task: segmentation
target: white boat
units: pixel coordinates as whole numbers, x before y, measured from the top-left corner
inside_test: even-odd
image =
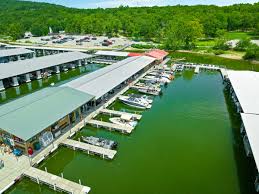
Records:
[[[108,149],[116,149],[116,148],[118,144],[114,141],[102,138],[95,137],[91,136],[85,137],[83,136],[81,137],[83,141],[89,144],[101,147]]]
[[[139,88],[138,91],[145,94],[155,95],[159,95],[161,91],[162,90],[154,87],[149,87],[147,88]]]
[[[132,116],[130,115],[123,114],[121,117],[114,117],[109,119],[112,123],[127,127],[132,128],[133,128],[137,125],[137,121],[134,121]]]
[[[168,78],[161,76],[146,76],[145,78],[153,80],[157,82],[164,83],[162,84],[166,83],[170,83],[170,80]]]
[[[154,103],[153,102],[153,100],[149,97],[147,95],[133,94],[128,95],[132,97],[138,98],[150,104]]]
[[[141,109],[144,109],[151,108],[150,104],[146,101],[139,98],[134,97],[130,96],[120,96],[119,99],[121,101],[125,104],[130,106],[133,107]]]

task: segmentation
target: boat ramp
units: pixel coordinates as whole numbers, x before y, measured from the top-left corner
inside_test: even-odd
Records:
[[[92,119],[88,121],[88,124],[92,125],[98,128],[101,127],[105,128],[111,131],[112,130],[118,131],[122,133],[130,134],[133,130],[135,128],[131,127],[125,126],[111,123],[97,120]]]
[[[77,141],[70,139],[66,139],[66,140],[62,142],[62,144],[75,150],[81,150],[88,153],[89,154],[98,155],[102,157],[102,158],[109,159],[113,159],[117,152],[117,151],[104,148],[89,144],[82,142]]]
[[[79,179],[79,183],[76,183],[63,178],[41,170],[33,167],[29,167],[23,174],[23,176],[27,177],[36,182],[39,184],[43,184],[47,185],[53,189],[55,191],[59,191],[67,193],[78,194],[85,194],[89,193],[90,189],[90,187],[85,186],[81,185],[81,181]]]
[[[106,109],[102,109],[100,112],[104,114],[107,114],[111,116],[111,115],[120,116],[124,115],[128,115],[134,118],[135,119],[140,120],[142,116],[143,115],[136,114],[125,112],[118,111],[114,110]]]

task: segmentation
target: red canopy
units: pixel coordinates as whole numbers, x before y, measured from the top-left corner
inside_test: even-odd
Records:
[[[129,57],[142,56],[144,54],[142,53],[135,53],[133,52],[128,54]]]
[[[161,60],[166,57],[169,53],[165,51],[157,49],[156,50],[152,50],[146,53],[145,55],[148,56],[153,57],[159,60]]]

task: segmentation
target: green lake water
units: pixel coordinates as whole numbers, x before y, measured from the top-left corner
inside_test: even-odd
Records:
[[[77,139],[82,135],[91,135],[108,138],[118,142],[118,152],[114,160],[110,161],[102,159],[96,156],[89,156],[82,152],[62,147],[41,164],[40,169],[47,167],[48,171],[57,175],[63,173],[65,178],[76,181],[81,178],[82,184],[92,187],[91,194],[142,194],[146,193],[153,194],[254,194],[251,167],[245,155],[239,132],[240,120],[233,112],[229,99],[224,93],[221,77],[219,73],[204,72],[196,75],[192,72],[186,71],[163,90],[163,95],[155,97],[152,108],[143,112],[143,117],[131,135],[123,135],[117,132],[110,132],[104,129],[98,129],[87,126],[73,138]],[[45,186],[38,186],[37,184],[24,179],[9,190],[8,193],[14,194],[37,193],[56,193]],[[121,109],[121,104],[115,104],[114,109]]]
[[[62,72],[59,74],[52,75],[51,77],[43,79],[37,80],[35,80],[29,83],[24,83],[17,87],[12,87],[8,88],[4,91],[0,91],[0,105],[14,99],[41,89],[50,86],[51,83],[60,84],[69,81],[78,77],[94,71],[99,69],[105,66],[106,65],[98,64],[90,64],[88,65],[79,67],[75,69],[67,71],[68,72]]]

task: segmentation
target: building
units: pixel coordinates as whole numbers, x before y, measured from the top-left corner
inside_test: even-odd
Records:
[[[240,132],[242,136],[245,150],[248,157],[252,157],[254,159],[257,171],[257,175],[255,179],[255,187],[257,192],[259,192],[259,174],[258,170],[259,166],[259,97],[258,99],[259,93],[259,72],[247,71],[227,71],[227,75],[228,79],[225,79],[224,83],[225,87],[229,92],[237,112],[241,114],[242,124],[240,128]]]
[[[58,87],[52,87],[46,88],[8,103],[0,106],[0,143],[7,145],[13,149],[17,148],[30,155],[37,153],[45,147],[53,142],[53,140],[70,129],[71,126],[81,121],[90,108],[105,100],[122,88],[129,85],[134,80],[149,69],[155,64],[155,58],[144,56],[138,57],[131,57],[76,79]],[[54,60],[51,64],[55,64],[58,62]]]
[[[51,88],[46,88],[31,94],[8,103],[1,106],[0,113],[0,141],[13,148],[18,148],[27,154],[28,149],[33,150],[33,152],[37,152],[52,142],[56,138],[67,130],[69,126],[81,120],[82,116],[87,109],[87,105],[94,97],[91,95],[66,87],[49,87]]]
[[[26,60],[23,60],[12,62],[0,64],[0,90],[4,90],[6,87],[13,86],[17,86],[23,82],[29,82],[33,79],[40,79],[44,76],[47,76],[52,73],[59,73],[63,70],[65,71],[69,68],[73,69],[77,66],[80,66],[87,63],[87,59],[91,58],[93,56],[78,52],[66,52],[68,53],[63,53],[41,57],[34,58]]]
[[[62,86],[69,87],[78,90],[82,92],[88,93],[94,96],[97,103],[101,102],[101,101],[106,99],[109,95],[113,94],[115,90],[120,88],[128,84],[134,80],[140,75],[145,72],[152,67],[155,63],[155,58],[144,56],[137,57],[131,57],[103,68],[99,70],[86,75],[67,83]]]
[[[157,58],[155,59],[159,62],[162,62],[168,55],[169,53],[163,50],[155,49],[153,50],[152,50],[148,52],[145,53],[145,55],[150,57]]]
[[[28,59],[35,57],[35,53],[34,51],[23,48],[11,48],[7,49],[5,46],[5,49],[1,49],[0,52],[0,63],[7,63],[13,61],[17,61],[21,60]]]
[[[115,63],[119,61],[127,58],[129,54],[128,52],[112,51],[98,51],[93,55],[95,55],[93,59],[91,59],[95,62],[102,63],[111,63],[109,64]]]

